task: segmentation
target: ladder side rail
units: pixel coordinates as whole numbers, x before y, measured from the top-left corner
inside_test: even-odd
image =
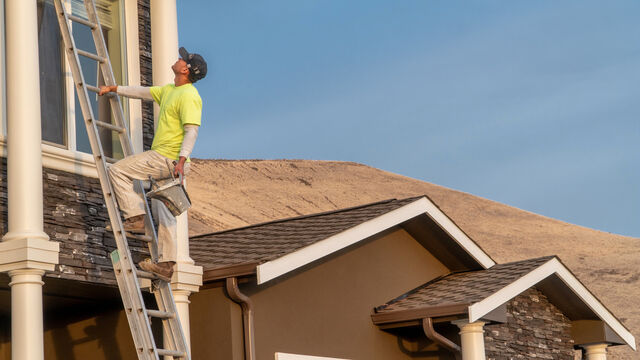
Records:
[[[186,342],[186,339],[175,303],[170,284],[164,281],[159,284],[157,289],[154,293],[159,309],[163,311],[173,313],[173,317],[163,321],[163,325],[164,331],[174,335],[175,336],[165,336],[165,341],[169,343],[164,345],[165,348],[172,348],[184,352],[186,355],[186,359],[191,359],[189,346]]]
[[[142,319],[146,314],[137,310],[131,300],[133,298],[127,290],[130,285],[127,279],[126,273],[122,266],[122,262],[119,261],[119,252],[114,251],[111,255],[115,276],[120,289],[126,293],[122,297],[124,307],[136,349],[139,358],[147,360],[156,360],[160,358],[157,354],[155,341],[152,335],[141,328],[139,324],[147,323],[149,319]]]
[[[120,229],[114,232],[114,237],[119,250],[126,254],[120,265],[124,265],[123,273],[135,274],[136,269],[131,258],[124,232],[118,209],[116,208],[110,181],[108,180],[107,167],[100,140],[97,136],[97,128],[93,120],[93,111],[89,103],[87,90],[84,86],[84,78],[80,66],[76,47],[69,26],[68,14],[61,0],[54,0],[62,36],[65,44],[67,56],[76,86],[78,98],[81,106],[90,143],[94,156],[103,194],[113,229]],[[137,277],[131,275],[138,296],[128,296],[135,303],[132,308],[141,309],[141,313],[144,318],[143,322],[147,328],[146,334],[152,334],[149,321],[147,317]],[[157,356],[155,343],[151,337],[146,345],[140,347],[151,347]]]
[[[86,8],[89,21],[98,25],[92,29],[92,33],[97,53],[101,57],[107,59],[107,61],[99,64],[106,86],[117,85],[114,75],[104,37],[95,5],[94,0],[83,0]],[[114,95],[109,97],[110,106],[117,126],[124,128],[125,132],[118,134],[125,157],[133,154],[133,149],[129,135],[130,134],[128,125],[124,118],[123,109],[119,96]],[[153,220],[149,215],[151,212],[147,201],[145,201],[145,205],[147,236],[151,236],[152,240],[149,244],[150,255],[153,261],[157,261],[159,257],[158,252],[158,243],[157,234]],[[137,192],[141,194],[142,198],[146,200],[146,194],[140,181],[134,181]]]
[[[88,20],[98,25],[91,30],[98,56],[108,60],[99,64],[106,86],[110,86],[117,85],[111,64],[106,44],[95,6],[94,0],[84,0],[85,7],[87,11]],[[116,125],[126,129],[126,134],[129,134],[129,127],[124,117],[122,105],[119,97],[115,95],[110,97],[109,101],[114,119]],[[121,144],[125,157],[133,154],[133,148],[129,137],[119,133]]]

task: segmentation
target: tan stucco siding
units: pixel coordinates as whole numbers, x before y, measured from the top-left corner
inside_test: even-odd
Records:
[[[400,350],[398,338],[377,328],[372,322],[370,316],[372,308],[400,295],[438,276],[447,273],[448,269],[428,252],[404,230],[397,229],[374,237],[310,265],[305,268],[259,287],[251,284],[241,286],[241,290],[247,293],[255,303],[255,318],[256,350],[258,359],[273,359],[275,351],[321,356],[355,359],[414,359]],[[430,356],[426,354],[422,358],[426,359]]]
[[[242,317],[241,308],[227,298],[222,287],[200,289],[202,290],[197,293],[192,294],[190,298],[190,311],[192,358],[207,360],[213,359],[238,360],[244,360],[243,353]]]
[[[101,315],[45,330],[44,337],[45,360],[69,360],[84,359],[99,360],[122,359],[137,359],[135,348],[124,311],[114,310]]]

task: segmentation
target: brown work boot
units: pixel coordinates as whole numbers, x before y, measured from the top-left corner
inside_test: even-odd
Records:
[[[127,219],[123,222],[124,231],[132,233],[145,234],[145,215],[137,215],[139,216],[134,216]]]
[[[156,275],[161,279],[168,282],[170,281],[174,271],[173,268],[176,262],[170,261],[154,263],[148,258],[143,261],[139,263],[141,269],[152,273]]]

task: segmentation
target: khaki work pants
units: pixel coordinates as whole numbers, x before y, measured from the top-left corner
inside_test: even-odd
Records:
[[[162,179],[170,179],[174,168],[173,161],[152,150],[141,153],[129,156],[110,166],[108,170],[119,207],[125,219],[135,216],[145,214],[145,205],[141,194],[134,190],[133,180],[148,180],[151,175],[160,185],[163,183]],[[160,261],[176,261],[177,239],[176,220],[173,215],[161,201],[152,200],[154,218],[158,223],[158,249]],[[184,171],[185,175],[189,172],[190,164],[185,162]]]

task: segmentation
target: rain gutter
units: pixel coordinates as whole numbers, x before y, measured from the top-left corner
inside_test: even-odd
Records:
[[[228,297],[233,301],[241,305],[243,320],[244,356],[245,360],[255,360],[255,346],[253,318],[254,312],[252,302],[249,297],[241,293],[238,287],[238,282],[237,277],[228,277],[226,280],[226,288]]]

